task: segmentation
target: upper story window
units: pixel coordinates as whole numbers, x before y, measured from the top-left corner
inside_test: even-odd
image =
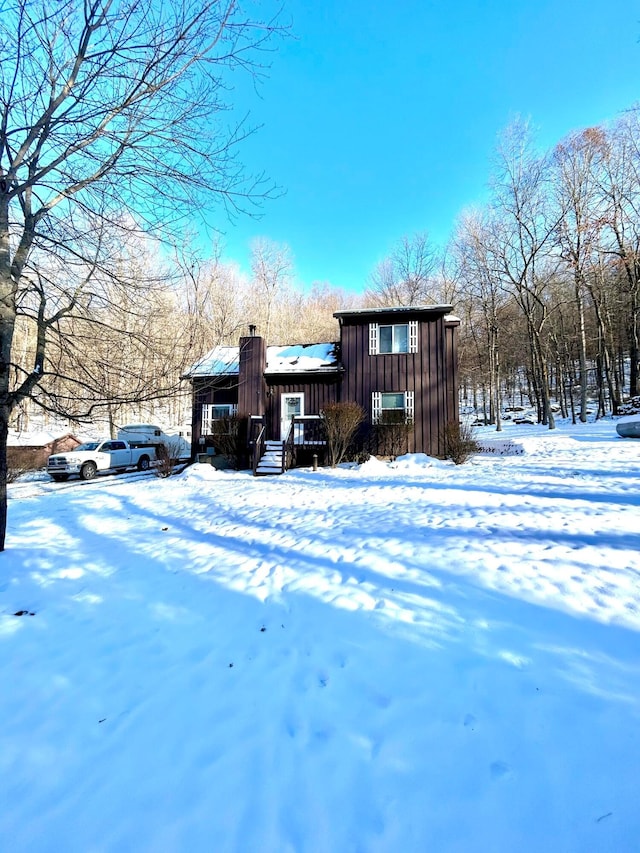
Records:
[[[416,353],[418,349],[418,321],[410,321],[404,324],[383,324],[371,323],[369,327],[369,355],[404,353]]]

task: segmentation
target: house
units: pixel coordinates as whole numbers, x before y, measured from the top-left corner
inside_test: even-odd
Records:
[[[241,426],[241,443],[257,457],[266,450],[266,441],[274,442],[271,450],[280,454],[282,471],[288,462],[282,442],[290,446],[289,462],[306,465],[314,454],[322,457],[324,444],[321,419],[322,407],[331,402],[356,401],[367,415],[358,439],[373,453],[390,454],[389,435],[395,433],[403,446],[396,446],[391,452],[422,452],[434,456],[444,455],[444,425],[458,419],[458,394],[456,342],[459,320],[451,315],[451,305],[346,310],[334,313],[339,322],[340,338],[337,342],[310,345],[270,346],[250,327],[250,335],[240,338],[239,346],[217,346],[184,374],[193,384],[192,449],[194,456],[216,446],[217,439],[232,415]]]
[[[18,433],[10,433],[7,442],[7,460],[9,468],[31,470],[46,466],[49,456],[55,453],[67,452],[76,448],[81,442],[77,437],[70,433],[55,435],[51,433],[43,432],[23,435]]]

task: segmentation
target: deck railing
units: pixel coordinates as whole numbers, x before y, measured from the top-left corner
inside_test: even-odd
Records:
[[[262,425],[256,438],[252,440],[252,472],[255,477],[257,470],[261,458],[265,450],[265,435],[266,427]]]
[[[293,416],[291,420],[291,427],[288,434],[287,455],[287,467],[295,467],[298,463],[298,455],[300,451],[316,447],[320,448],[326,446],[326,438],[324,428],[324,419],[319,415],[307,415],[303,416]]]
[[[297,464],[297,454],[299,450],[326,446],[326,441],[323,418],[319,415],[292,416],[283,444],[282,465],[283,472]],[[259,463],[265,451],[266,443],[266,427],[263,417],[250,415],[248,429],[248,443],[250,450],[253,473],[255,474]]]
[[[293,467],[295,463],[295,428],[294,424],[295,418],[292,417],[288,432],[283,445],[282,464],[282,471],[283,473],[289,468]]]
[[[305,415],[303,416],[292,416],[292,422],[294,429],[294,443],[297,445],[309,446],[310,445],[326,445],[326,438],[324,428],[324,419],[319,415]]]

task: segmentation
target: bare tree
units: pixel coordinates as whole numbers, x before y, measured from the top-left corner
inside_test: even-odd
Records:
[[[277,323],[275,317],[277,311],[278,299],[288,294],[293,278],[293,264],[290,248],[285,244],[281,244],[263,237],[253,240],[251,262],[256,309],[261,318],[260,328],[265,338],[269,340],[273,325]]]
[[[0,30],[3,53],[0,75],[0,551],[4,548],[6,521],[6,440],[10,412],[36,389],[46,372],[46,348],[54,329],[61,335],[63,318],[78,309],[87,316],[92,303],[91,287],[97,271],[109,267],[109,258],[102,241],[105,221],[121,228],[126,210],[136,211],[140,226],[164,231],[165,236],[215,197],[231,214],[256,201],[267,189],[262,182],[246,178],[235,158],[237,145],[249,132],[241,122],[228,128],[222,120],[230,71],[245,69],[257,75],[261,70],[256,61],[278,27],[276,20],[254,21],[232,0],[177,0],[165,4],[131,0],[59,0],[14,0],[3,7]],[[36,328],[35,350],[30,365],[16,366],[12,349],[17,318],[27,311]]]
[[[186,243],[182,245],[176,256],[176,263],[181,275],[180,289],[183,310],[186,315],[190,331],[189,336],[199,354],[203,354],[217,344],[232,344],[236,342],[241,329],[248,321],[249,283],[237,264],[223,259],[221,243],[214,243],[212,258],[204,260],[199,252]]]
[[[548,355],[544,333],[549,317],[549,305],[546,299],[546,288],[553,275],[548,265],[555,263],[550,253],[558,225],[557,214],[550,208],[549,173],[547,157],[540,156],[534,148],[532,131],[527,123],[516,121],[504,133],[497,153],[497,172],[494,184],[492,252],[494,259],[494,267],[507,291],[512,294],[526,318],[530,349],[531,371],[539,404],[539,419],[551,429],[555,428],[555,420],[551,409]]]
[[[435,282],[435,274],[438,267],[438,255],[426,232],[421,232],[409,237],[404,237],[394,248],[389,256],[379,263],[371,275],[365,298],[370,305],[379,307],[420,305],[434,303],[432,293]]]
[[[39,403],[78,421],[92,407],[106,412],[112,437],[131,411],[138,410],[140,419],[144,406],[175,403],[181,389],[180,376],[193,359],[191,329],[180,309],[176,294],[172,290],[172,276],[150,259],[140,256],[117,259],[128,268],[127,279],[124,271],[119,271],[117,281],[105,281],[99,299],[94,299],[90,311],[85,314],[76,311],[61,318],[50,341],[45,360],[46,374],[39,391]]]
[[[464,302],[473,305],[474,311],[473,322],[468,324],[480,355],[480,365],[487,364],[489,408],[489,421],[496,424],[497,431],[501,430],[501,408],[502,386],[501,360],[502,338],[508,314],[505,308],[510,298],[503,285],[499,268],[494,255],[493,229],[487,214],[470,212],[460,219],[454,244],[455,257],[458,269],[456,278]]]
[[[586,321],[586,302],[589,291],[589,274],[596,261],[597,248],[601,243],[604,212],[603,196],[598,187],[602,160],[606,153],[605,133],[599,128],[591,128],[569,136],[556,147],[553,158],[555,194],[559,210],[558,243],[561,256],[573,281],[573,292],[576,315],[580,397],[579,417],[582,422],[587,421],[588,381]]]
[[[339,325],[333,314],[338,311],[361,307],[361,301],[360,297],[333,286],[327,282],[314,282],[309,291],[305,293],[302,301],[301,312],[296,319],[297,339],[301,342],[324,342],[337,341],[339,337]]]
[[[611,143],[604,161],[604,177],[601,185],[606,199],[606,225],[611,238],[605,250],[610,258],[614,258],[619,272],[620,289],[626,301],[627,333],[630,364],[630,393],[632,397],[639,393],[640,373],[640,144],[637,137],[640,132],[640,107],[630,111],[616,123],[610,135]]]

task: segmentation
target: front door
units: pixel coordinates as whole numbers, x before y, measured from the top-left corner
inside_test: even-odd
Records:
[[[304,416],[304,393],[290,393],[281,395],[281,440],[285,441],[288,436],[292,417]],[[298,444],[302,443],[303,437],[303,426],[300,424],[295,426],[294,431],[294,442]]]

